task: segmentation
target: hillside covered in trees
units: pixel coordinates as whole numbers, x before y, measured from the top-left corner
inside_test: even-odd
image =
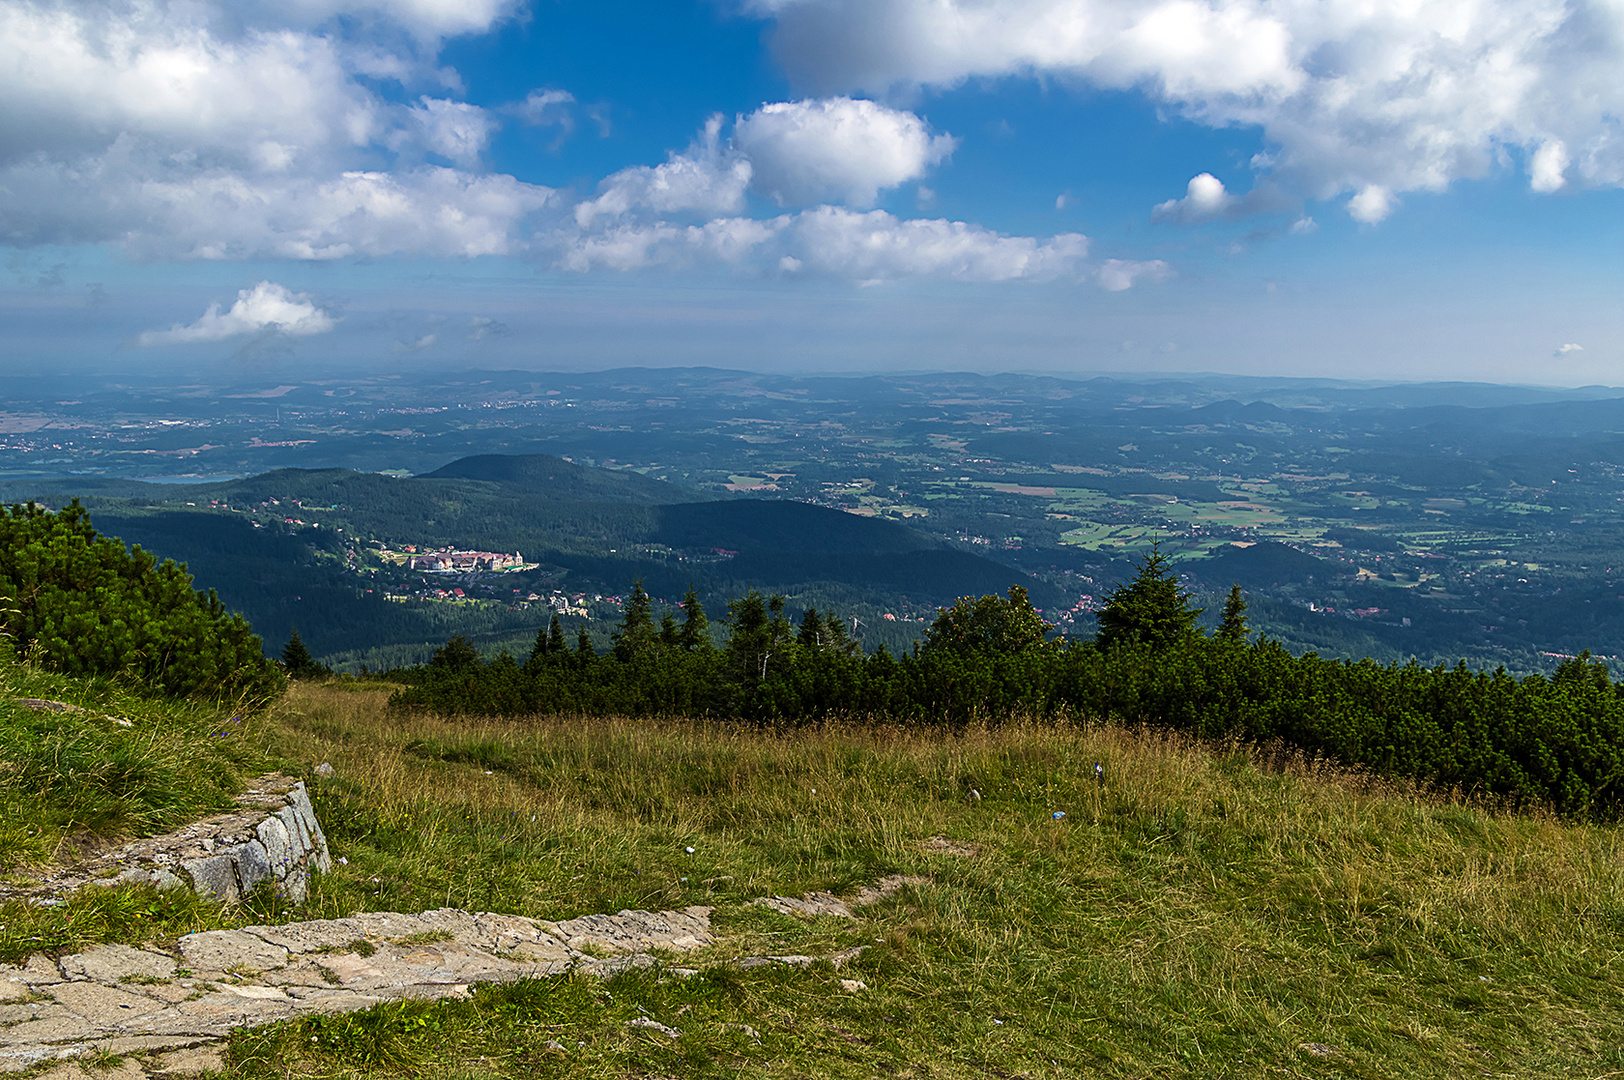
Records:
[[[550,612],[529,606],[529,594],[617,595],[629,580],[640,579],[654,596],[675,599],[692,586],[716,605],[755,586],[795,596],[796,604],[862,615],[870,643],[909,644],[924,625],[881,624],[879,612],[908,610],[923,618],[960,593],[998,591],[1020,583],[1045,607],[1060,603],[1060,591],[980,553],[963,551],[907,524],[800,502],[709,495],[626,471],[585,467],[548,454],[473,456],[413,478],[337,469],[285,469],[219,484],[168,486],[82,480],[37,488],[64,503],[80,492],[102,530],[189,566],[270,640],[283,641],[296,626],[316,657],[389,666],[426,659],[437,644],[460,632],[488,651],[532,636]],[[522,553],[528,570],[499,574],[415,573],[383,553],[444,547]],[[621,614],[619,606],[591,616],[600,646]]]

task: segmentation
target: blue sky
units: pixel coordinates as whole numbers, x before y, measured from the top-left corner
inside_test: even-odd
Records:
[[[1599,1],[1423,0],[1356,5],[1298,0],[300,0],[270,6],[238,0],[0,0],[0,313],[4,369],[289,372],[411,367],[560,369],[695,363],[769,370],[1201,371],[1549,383],[1623,382],[1624,14]]]

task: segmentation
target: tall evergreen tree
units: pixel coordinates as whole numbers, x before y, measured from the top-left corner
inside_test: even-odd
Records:
[[[727,647],[728,658],[736,676],[747,682],[754,682],[764,678],[774,657],[778,657],[781,662],[787,659],[786,652],[793,639],[788,621],[784,614],[784,597],[775,595],[769,599],[753,588],[746,596],[729,604],[729,635]]]
[[[548,636],[548,652],[555,656],[562,656],[566,650],[565,638],[559,617],[555,612],[552,616]]]
[[[290,677],[297,679],[315,678],[327,673],[327,669],[315,661],[296,628],[292,628],[289,639],[281,653],[281,660],[285,669]]]
[[[1245,643],[1249,631],[1246,611],[1248,606],[1239,584],[1233,584],[1229,593],[1222,612],[1220,623],[1215,636],[1220,640],[1238,643]]]
[[[712,645],[708,630],[708,619],[694,586],[690,585],[683,600],[684,618],[679,637],[680,646],[685,650],[691,652],[709,649]]]
[[[624,615],[621,625],[614,635],[612,651],[615,658],[623,662],[628,661],[647,652],[657,637],[652,614],[652,601],[643,586],[640,579],[634,583],[625,605]]]
[[[821,651],[825,643],[824,620],[815,607],[809,607],[804,614],[797,635],[797,644],[804,649],[814,652]]]
[[[453,673],[465,673],[478,671],[482,664],[479,654],[473,645],[464,635],[459,634],[453,636],[439,649],[432,655],[429,665],[432,669]]]
[[[1188,592],[1182,589],[1169,559],[1159,551],[1159,540],[1140,561],[1136,577],[1110,592],[1105,607],[1097,613],[1098,627],[1097,643],[1101,649],[1109,650],[1123,644],[1138,643],[1156,650],[1164,649],[1198,633],[1196,622],[1202,609],[1191,607]]]

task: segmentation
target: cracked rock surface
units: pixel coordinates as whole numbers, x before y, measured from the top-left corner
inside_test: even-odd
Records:
[[[120,945],[99,946],[56,960],[37,954],[21,966],[0,965],[0,1071],[18,1071],[46,1061],[71,1059],[99,1050],[128,1055],[169,1054],[144,1064],[131,1062],[132,1076],[181,1074],[220,1068],[218,1052],[209,1046],[238,1026],[253,1026],[311,1014],[355,1011],[392,999],[466,996],[473,984],[554,975],[573,969],[596,975],[657,963],[651,951],[682,952],[713,943],[708,907],[691,907],[677,912],[626,911],[554,923],[513,916],[442,909],[415,914],[367,913],[341,919],[203,932],[181,938],[175,954]],[[82,1075],[78,1064],[55,1070],[61,1079]]]

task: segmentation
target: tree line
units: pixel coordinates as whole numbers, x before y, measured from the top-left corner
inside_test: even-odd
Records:
[[[1205,738],[1283,743],[1343,764],[1573,815],[1616,817],[1624,801],[1624,690],[1586,655],[1567,662],[1552,675],[1517,679],[1501,671],[1295,656],[1269,638],[1251,639],[1242,591],[1232,588],[1216,631],[1209,636],[1166,557],[1153,548],[1135,576],[1108,595],[1094,640],[1055,639],[1023,590],[963,599],[940,611],[919,647],[898,657],[883,648],[864,656],[839,619],[812,609],[792,623],[783,598],[752,591],[729,604],[724,643],[713,645],[705,611],[692,589],[677,612],[658,613],[642,586],[634,586],[611,651],[599,656],[581,632],[572,646],[557,618],[539,634],[529,657],[483,660],[466,640],[454,638],[424,667],[394,674],[408,685],[391,697],[394,705],[454,714],[521,715],[547,712],[724,718],[763,723],[797,723],[844,717],[952,727],[1010,717],[1080,718],[1161,724]]]

